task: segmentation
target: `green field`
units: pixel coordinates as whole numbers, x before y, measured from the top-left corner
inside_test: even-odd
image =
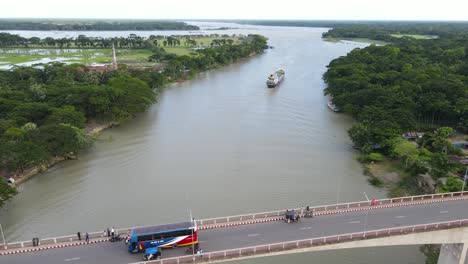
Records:
[[[392,37],[400,38],[405,37],[410,37],[416,39],[435,39],[439,37],[435,35],[426,35],[408,34],[391,34]]]

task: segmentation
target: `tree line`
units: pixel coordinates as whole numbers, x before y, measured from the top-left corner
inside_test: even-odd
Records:
[[[96,20],[72,21],[64,20],[66,21],[46,20],[35,20],[35,21],[12,19],[0,19],[0,30],[27,30],[48,31],[52,30],[65,31],[116,31],[129,30],[136,31],[159,30],[199,30],[199,26],[189,25],[185,22],[171,21],[152,21],[124,20],[104,21]]]
[[[196,39],[203,38],[221,38],[219,39],[214,39],[210,45],[213,46],[218,46],[223,45],[229,42],[232,44],[233,40],[227,38],[234,38],[238,36],[234,35],[230,36],[225,34],[195,35],[181,35],[173,36],[151,35],[147,38],[139,36],[135,34],[131,34],[127,37],[114,37],[110,38],[94,37],[89,37],[85,35],[79,35],[75,38],[56,38],[48,37],[44,38],[34,37],[27,38],[14,34],[0,32],[0,48],[28,48],[32,47],[39,48],[108,48],[112,47],[112,44],[119,48],[126,48],[143,49],[155,46],[169,47],[184,46],[193,47],[197,45]]]
[[[442,38],[455,38],[460,35],[466,35],[468,31],[468,23],[462,22],[457,23],[455,22],[380,22],[382,23],[368,24],[356,24],[336,25],[327,32],[326,32],[321,35],[325,38],[329,37],[334,38],[365,38],[390,42],[400,42],[399,38],[392,36],[392,34],[403,34],[426,35],[436,36]]]
[[[190,56],[179,56],[168,53],[161,47],[156,48],[157,52],[151,56],[151,60],[157,61],[163,65],[163,69],[135,69],[120,65],[118,70],[97,71],[82,65],[67,65],[60,63],[45,64],[40,67],[17,67],[9,71],[0,71],[0,176],[0,207],[15,194],[15,190],[6,184],[6,179],[11,175],[23,172],[27,168],[47,162],[52,157],[65,156],[88,147],[92,144],[92,140],[85,132],[86,123],[91,120],[121,121],[130,118],[137,113],[144,111],[156,101],[157,95],[154,88],[162,87],[166,82],[180,78],[188,78],[189,75],[221,65],[227,64],[263,51],[267,46],[265,37],[258,35],[250,35],[243,38],[242,42],[237,45],[227,42],[221,45],[200,50]]]
[[[232,41],[221,41],[219,46],[214,45],[214,46],[203,48],[192,52],[191,56],[186,55],[178,56],[167,52],[161,47],[153,49],[153,54],[149,58],[150,61],[164,63],[164,71],[170,78],[177,78],[214,68],[220,65],[225,65],[264,51],[268,47],[266,38],[260,35],[249,35],[241,38],[241,43],[234,45]]]
[[[428,40],[418,40],[410,38],[404,38],[395,43],[384,46],[373,46],[355,49],[346,55],[330,62],[323,78],[328,85],[324,93],[330,95],[334,104],[340,109],[356,118],[359,122],[353,125],[349,132],[352,141],[369,159],[381,160],[380,154],[401,160],[405,168],[413,175],[429,172],[436,179],[462,171],[461,165],[450,160],[450,155],[463,155],[460,149],[454,148],[448,140],[454,129],[468,133],[468,34],[457,34],[453,36]],[[424,137],[418,141],[418,146],[402,139],[401,134],[411,131],[426,131]]]

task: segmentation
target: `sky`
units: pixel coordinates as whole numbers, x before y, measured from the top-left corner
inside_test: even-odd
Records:
[[[468,21],[468,0],[319,0],[229,0],[112,0],[81,0],[77,1],[61,0],[1,0],[0,7],[0,18],[117,18],[140,19],[268,19],[291,20],[445,20]]]

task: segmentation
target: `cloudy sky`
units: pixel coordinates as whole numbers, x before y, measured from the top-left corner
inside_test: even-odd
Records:
[[[81,0],[77,1],[63,0],[1,0],[0,9],[0,18],[28,18],[32,17],[51,18],[129,18],[152,19],[291,19],[318,20],[322,19],[357,20],[459,20],[468,21],[468,0],[331,0],[214,0]]]

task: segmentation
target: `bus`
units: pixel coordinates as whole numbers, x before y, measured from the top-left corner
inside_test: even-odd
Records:
[[[181,246],[195,245],[198,244],[198,235],[196,221],[186,222],[154,226],[142,227],[133,228],[129,230],[126,241],[128,244],[128,251],[131,253],[145,252],[145,249],[154,247],[165,248],[173,248]]]

